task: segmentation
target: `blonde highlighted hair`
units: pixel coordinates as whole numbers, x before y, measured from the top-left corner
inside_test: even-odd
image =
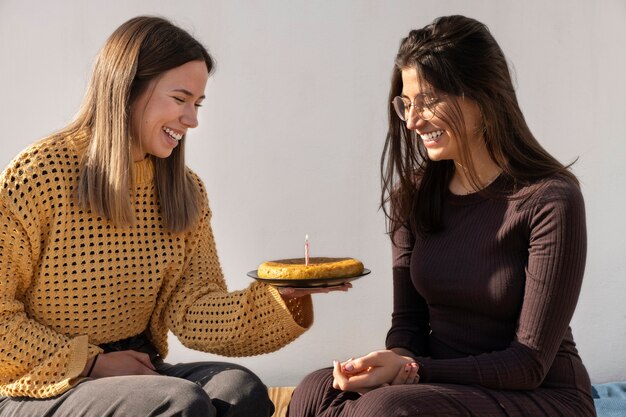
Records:
[[[161,17],[140,16],[129,20],[116,29],[106,42],[95,61],[90,82],[81,107],[74,121],[54,136],[84,135],[88,137],[88,145],[81,162],[80,177],[77,193],[81,205],[99,215],[109,219],[119,226],[133,224],[134,218],[129,190],[132,185],[132,171],[133,167],[130,108],[139,95],[145,91],[150,81],[164,72],[194,60],[205,61],[208,73],[212,71],[214,63],[206,49],[188,33]],[[182,231],[190,229],[199,220],[203,196],[200,189],[185,166],[184,153],[184,141],[181,141],[169,157],[163,159],[152,157],[155,170],[155,184],[164,224],[171,231]]]

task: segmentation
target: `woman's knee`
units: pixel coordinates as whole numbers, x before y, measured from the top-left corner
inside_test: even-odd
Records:
[[[295,392],[309,392],[307,393],[316,392],[322,392],[327,390],[332,389],[332,384],[333,380],[332,369],[328,368],[324,368],[313,372],[304,377],[301,381],[296,388]]]
[[[314,416],[320,414],[324,406],[328,404],[334,403],[336,398],[342,394],[342,392],[333,388],[332,385],[333,378],[332,373],[332,369],[326,368],[314,372],[304,377],[293,392],[289,407],[289,416],[302,417]],[[343,393],[343,396],[349,399],[351,393]]]
[[[332,388],[333,377],[331,368],[324,368],[313,372],[304,377],[301,382],[297,385],[296,391],[305,392],[314,392],[325,391]]]
[[[269,417],[273,412],[274,408],[269,398],[267,388],[256,374],[246,368],[239,365],[229,364],[225,364],[224,369],[216,375],[211,378],[205,386],[205,389],[211,398],[216,408],[219,412],[229,416]]]
[[[168,410],[167,416],[171,412],[173,416],[190,417],[204,416],[209,417],[217,416],[215,407],[207,394],[200,385],[189,381],[177,378],[168,378],[167,386],[162,390],[157,390],[153,393],[157,396],[156,400],[158,400],[158,395],[162,397],[161,403],[163,404],[165,410]]]
[[[72,416],[79,415],[104,417],[157,415],[161,416],[194,417],[200,416],[213,417],[217,414],[208,396],[198,384],[178,378],[162,376],[123,376],[106,378],[82,382],[57,400],[55,416]]]

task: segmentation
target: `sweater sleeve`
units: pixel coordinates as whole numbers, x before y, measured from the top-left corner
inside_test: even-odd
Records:
[[[393,307],[391,328],[388,332],[386,340],[386,349],[403,348],[422,356],[428,355],[428,336],[430,331],[428,306],[425,300],[417,291],[412,282],[410,270],[411,255],[415,241],[408,227],[404,225],[394,233],[392,241],[393,273]]]
[[[422,365],[422,381],[468,384],[478,384],[486,387],[500,389],[533,389],[539,386],[547,375],[567,332],[576,306],[582,283],[586,254],[586,235],[584,203],[579,188],[570,182],[558,181],[541,191],[541,196],[534,197],[529,222],[530,234],[523,301],[514,339],[508,348],[495,352],[455,359],[435,359],[424,357],[416,358]]]
[[[253,283],[245,290],[228,292],[223,277],[210,224],[210,211],[207,206],[205,214],[196,230],[188,241],[187,259],[182,274],[166,303],[164,311],[165,324],[179,339],[185,346],[192,349],[210,352],[226,356],[249,356],[274,351],[291,342],[311,326],[313,318],[311,297],[307,296],[285,303],[276,288],[260,283]]]
[[[39,253],[40,238],[37,232],[40,222],[35,210],[37,203],[26,201],[27,197],[20,190],[19,180],[11,179],[10,170],[9,175],[5,175],[0,194],[0,395],[13,397],[20,396],[39,398],[52,397],[65,391],[75,384],[89,357],[99,353],[98,347],[89,344],[87,336],[68,337],[57,332],[52,328],[29,317],[22,300],[31,283]]]

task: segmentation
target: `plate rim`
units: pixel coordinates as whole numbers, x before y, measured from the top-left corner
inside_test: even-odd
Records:
[[[358,279],[371,273],[371,269],[364,268],[363,272],[358,275],[347,277],[321,277],[306,279],[292,279],[270,278],[263,278],[258,276],[257,270],[252,270],[247,273],[248,276],[260,282],[270,285],[280,287],[307,288],[340,286],[341,285],[352,281]],[[306,283],[307,281],[310,285],[293,285],[299,283]],[[328,285],[324,285],[325,282],[337,282],[334,284]]]

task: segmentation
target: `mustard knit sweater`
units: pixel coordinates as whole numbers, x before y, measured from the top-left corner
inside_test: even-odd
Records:
[[[137,220],[133,226],[120,227],[81,208],[75,198],[80,156],[86,145],[86,139],[66,138],[44,141],[31,146],[12,161],[0,178],[0,395],[45,398],[60,394],[75,385],[89,358],[102,351],[97,345],[124,339],[145,332],[163,358],[167,353],[167,333],[169,329],[186,347],[228,356],[245,356],[271,352],[285,345],[303,333],[312,323],[312,305],[309,296],[287,305],[274,288],[256,282],[243,291],[227,292],[216,250],[210,223],[211,212],[206,202],[199,225],[189,232],[173,233],[163,227],[153,181],[153,166],[149,159],[134,164],[132,198]],[[200,179],[192,174],[205,196],[205,189]]]

